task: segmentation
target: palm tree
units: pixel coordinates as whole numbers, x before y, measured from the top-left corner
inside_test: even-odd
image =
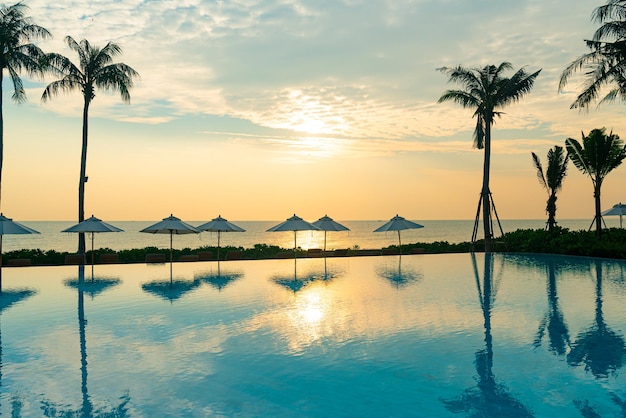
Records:
[[[49,84],[44,91],[42,97],[43,103],[62,92],[81,91],[84,99],[83,114],[82,145],[79,185],[78,210],[78,221],[82,223],[84,219],[84,201],[85,183],[87,182],[86,169],[88,137],[88,114],[90,105],[95,97],[95,90],[99,88],[105,91],[119,92],[124,103],[130,103],[130,95],[129,91],[133,86],[133,78],[138,76],[137,71],[125,64],[112,62],[114,58],[122,53],[122,49],[118,44],[111,42],[107,43],[103,48],[92,46],[86,39],[76,42],[71,36],[67,36],[65,40],[68,47],[77,53],[79,58],[79,66],[74,65],[67,57],[54,53],[46,54],[47,64],[50,70],[63,77]],[[85,254],[85,240],[84,233],[79,233],[78,254]]]
[[[558,89],[561,93],[572,75],[578,71],[584,71],[585,77],[585,84],[583,90],[572,104],[570,108],[586,108],[599,97],[601,90],[608,87],[608,91],[598,103],[612,102],[618,97],[626,101],[626,0],[608,0],[606,4],[595,9],[592,15],[592,19],[601,24],[591,40],[585,40],[586,46],[590,51],[573,61],[562,73]]]
[[[51,37],[50,33],[44,28],[33,23],[32,19],[24,14],[28,8],[24,3],[20,2],[11,6],[0,5],[0,203],[1,201],[1,187],[3,160],[3,153],[4,137],[2,108],[4,71],[7,70],[13,85],[13,92],[12,99],[18,103],[26,102],[26,93],[19,74],[23,71],[30,75],[39,75],[43,72],[40,63],[40,57],[44,55],[41,49],[30,42],[39,39],[43,39]]]
[[[497,109],[518,101],[532,89],[535,80],[541,69],[531,74],[527,73],[524,68],[520,69],[510,78],[503,77],[504,72],[513,68],[509,62],[503,62],[499,66],[489,65],[482,68],[467,68],[460,66],[451,68],[445,67],[437,69],[449,77],[449,82],[459,83],[464,88],[460,90],[446,90],[437,102],[453,101],[465,108],[475,109],[473,116],[478,120],[474,133],[474,146],[479,149],[484,149],[483,182],[476,220],[477,227],[480,208],[482,203],[485,246],[485,252],[491,251],[491,243],[493,236],[493,231],[491,219],[491,193],[489,187],[491,148],[491,129],[496,117],[500,117],[503,113]]]
[[[537,170],[537,176],[540,182],[548,194],[546,210],[548,217],[547,225],[548,231],[552,232],[557,224],[555,217],[556,211],[557,192],[562,188],[563,181],[566,175],[568,158],[567,154],[564,152],[564,148],[560,146],[556,146],[547,152],[548,166],[545,175],[539,157],[533,152],[531,152],[534,164]]]
[[[626,157],[626,147],[620,139],[618,135],[611,132],[608,136],[604,128],[592,130],[586,137],[582,132],[582,145],[577,141],[569,137],[565,142],[569,157],[577,168],[584,174],[588,175],[591,179],[594,188],[595,208],[595,214],[594,221],[596,225],[596,235],[600,240],[601,236],[601,187],[604,180],[609,173],[614,169],[619,166]]]

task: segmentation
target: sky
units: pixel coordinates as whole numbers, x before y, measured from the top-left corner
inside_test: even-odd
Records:
[[[538,182],[530,154],[535,151],[545,163],[547,150],[602,126],[626,138],[625,105],[619,102],[582,111],[569,109],[580,90],[580,77],[574,77],[563,92],[558,91],[559,76],[568,64],[587,51],[584,43],[598,26],[590,16],[601,1],[539,0],[506,1],[496,0],[172,0],[62,1],[26,0],[31,18],[53,34],[53,39],[37,42],[44,51],[61,53],[76,62],[76,55],[63,43],[66,35],[101,47],[112,40],[124,49],[116,61],[128,64],[140,74],[133,87],[129,106],[117,95],[98,91],[90,109],[85,214],[108,220],[160,220],[171,213],[184,220],[209,220],[220,214],[229,220],[283,220],[295,213],[311,222],[326,214],[338,220],[385,220],[397,214],[413,220],[475,218],[481,185],[483,151],[472,148],[473,112],[452,103],[436,103],[445,90],[456,87],[437,68],[451,66],[479,67],[509,61],[515,69],[542,70],[531,93],[506,109],[493,128],[491,190],[500,219],[544,219],[547,194]],[[78,91],[41,103],[42,91],[54,78],[32,79],[24,75],[29,100],[21,105],[10,100],[11,86],[4,80],[5,143],[1,211],[17,220],[77,220],[83,98]],[[594,218],[592,182],[571,164],[557,202],[557,218]],[[626,199],[625,166],[609,174],[602,189],[603,210]]]

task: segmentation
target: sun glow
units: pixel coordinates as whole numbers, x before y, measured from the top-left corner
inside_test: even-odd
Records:
[[[334,96],[324,97],[322,91],[315,95],[307,94],[300,90],[290,90],[283,99],[284,101],[280,107],[280,116],[278,121],[274,124],[276,128],[281,128],[312,135],[335,135],[344,133],[348,131],[349,125],[344,116],[344,112],[341,108],[343,104],[344,98]]]

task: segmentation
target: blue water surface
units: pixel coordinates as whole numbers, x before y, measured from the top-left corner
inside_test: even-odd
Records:
[[[625,263],[620,261],[558,256],[507,254],[446,254],[312,259],[180,263],[161,265],[98,265],[93,269],[74,266],[10,268],[3,270],[0,322],[0,414],[16,416],[249,417],[462,416],[506,417],[523,416],[623,416],[626,406],[626,382],[624,378]]]

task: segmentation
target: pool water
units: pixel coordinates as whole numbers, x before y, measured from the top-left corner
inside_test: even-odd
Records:
[[[74,266],[13,268],[3,269],[0,323],[0,414],[16,416],[248,417],[467,416],[503,417],[526,416],[624,416],[626,409],[626,381],[624,374],[626,307],[626,262],[557,256],[506,254],[446,254],[346,258],[177,263],[170,265],[98,265],[93,269]]]

